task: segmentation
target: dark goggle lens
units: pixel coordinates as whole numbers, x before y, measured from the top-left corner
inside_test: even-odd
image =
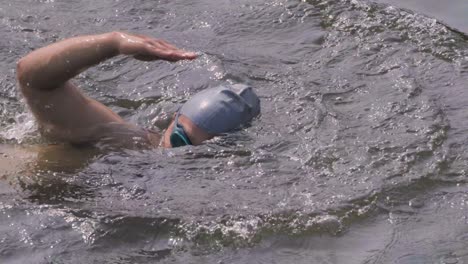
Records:
[[[175,131],[171,134],[170,138],[170,142],[172,147],[179,147],[183,146],[190,145],[190,142],[182,135],[177,131]]]

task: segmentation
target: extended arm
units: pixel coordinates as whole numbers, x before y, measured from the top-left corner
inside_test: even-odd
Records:
[[[36,50],[27,55],[18,62],[17,69],[17,76],[21,90],[29,107],[38,121],[41,132],[51,137],[71,142],[83,142],[90,138],[101,137],[99,128],[109,124],[120,124],[124,126],[131,126],[108,108],[95,100],[86,96],[73,84],[69,80],[87,68],[119,54],[132,56],[137,59],[146,61],[157,60],[164,60],[173,61],[197,58],[195,53],[183,51],[162,40],[153,39],[145,36],[134,35],[120,32],[112,32],[99,35],[81,36],[64,40]]]
[[[64,40],[39,49],[32,52],[23,58],[18,62],[17,73],[18,79],[22,88],[43,89],[51,89],[58,88],[70,79],[89,67],[99,63],[107,59],[120,54],[129,55],[141,60],[155,60],[160,59],[174,61],[185,59],[192,59],[196,58],[196,54],[178,49],[164,41],[152,39],[148,37],[128,34],[120,32],[112,32],[99,35],[81,36]]]

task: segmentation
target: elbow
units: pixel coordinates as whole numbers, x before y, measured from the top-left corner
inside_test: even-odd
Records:
[[[24,58],[22,58],[17,62],[16,69],[16,76],[18,83],[22,86],[20,87],[27,86],[28,82],[28,80],[27,76],[28,76],[25,63]]]
[[[17,82],[19,85],[19,87],[23,93],[27,90],[31,89],[34,87],[36,90],[39,86],[37,84],[37,75],[34,70],[34,67],[31,67],[31,64],[27,57],[24,57],[19,60],[18,61],[16,67],[16,76]]]

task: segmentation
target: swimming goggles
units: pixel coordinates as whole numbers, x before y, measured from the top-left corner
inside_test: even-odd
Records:
[[[178,111],[175,118],[173,130],[170,136],[170,142],[172,147],[179,147],[187,145],[192,145],[192,144],[185,131],[183,127],[178,121],[179,115],[179,111]]]

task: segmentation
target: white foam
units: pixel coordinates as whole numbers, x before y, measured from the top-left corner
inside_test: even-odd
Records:
[[[18,143],[22,143],[25,139],[31,138],[31,136],[37,132],[37,125],[34,118],[32,114],[28,112],[17,114],[14,118],[15,122],[12,124],[7,126],[0,131],[0,136],[5,139],[10,140],[14,140],[18,142]]]

